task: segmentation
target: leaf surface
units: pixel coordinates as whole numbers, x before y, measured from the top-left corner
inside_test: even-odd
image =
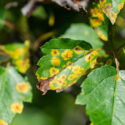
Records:
[[[111,66],[103,66],[99,68],[94,70],[95,71],[91,72],[81,86],[82,87],[82,91],[78,96],[76,102],[77,104],[86,105],[87,114],[91,117],[90,118],[94,125],[125,125],[125,93],[124,95],[125,89],[125,75],[124,77],[125,71],[120,71],[117,75],[117,72],[115,68]]]
[[[98,52],[101,50],[97,49],[93,50],[89,44],[83,41],[79,40],[75,40],[60,38],[58,39],[53,39],[51,40],[42,47],[42,52],[46,55],[41,58],[38,63],[39,68],[38,69],[36,73],[37,77],[39,81],[39,84],[37,84],[38,89],[44,93],[44,94],[50,89],[59,91],[72,85],[76,83],[82,75],[85,75],[89,69],[94,68],[97,59],[100,53]]]
[[[24,79],[13,67],[9,67],[5,69],[4,67],[0,67],[0,124],[2,125],[6,125],[11,122],[14,116],[18,113],[20,114],[22,112],[23,108],[23,101],[28,102],[30,102],[32,98],[31,89],[31,87],[29,83],[25,80]]]
[[[108,41],[108,19],[103,12],[99,4],[99,2],[93,2],[93,6],[91,10],[90,11],[91,15],[90,22],[91,26],[93,27],[100,38],[105,41]]]
[[[105,13],[112,23],[113,25],[115,23],[117,16],[122,8],[124,7],[125,0],[99,0],[100,4],[101,7],[104,13]]]
[[[103,44],[101,40],[99,38],[95,31],[89,26],[85,24],[80,23],[78,24],[72,24],[70,27],[61,37],[65,38],[69,38],[75,40],[83,40],[91,44],[93,48],[102,48]]]
[[[3,50],[9,55],[10,55],[13,61],[14,65],[15,65],[17,70],[22,73],[25,73],[28,69],[30,67],[29,54],[29,42],[27,41],[26,40],[25,44],[19,43],[8,44],[4,46],[3,45]]]

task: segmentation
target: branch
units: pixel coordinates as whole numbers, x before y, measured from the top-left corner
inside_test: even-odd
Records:
[[[22,10],[23,15],[28,16],[30,16],[35,9],[36,9],[37,5],[37,3],[45,3],[43,4],[55,3],[60,6],[65,8],[69,10],[74,10],[78,12],[81,10],[85,10],[85,12],[88,5],[89,1],[90,0],[31,0],[22,8],[21,12]]]

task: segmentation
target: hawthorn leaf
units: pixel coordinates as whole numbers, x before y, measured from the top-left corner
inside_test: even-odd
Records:
[[[10,55],[13,61],[14,65],[15,65],[17,70],[22,73],[25,73],[28,69],[30,67],[29,52],[29,41],[25,41],[25,44],[20,43],[16,43],[8,44],[2,47],[3,51],[4,51],[9,55]]]
[[[79,80],[81,76],[86,74],[90,68],[91,69],[94,68],[95,65],[98,57],[99,57],[101,50],[99,49],[95,49],[93,50],[89,44],[83,41],[79,40],[74,40],[68,39],[61,38],[57,39],[53,39],[46,43],[41,49],[44,54],[47,54],[41,58],[38,63],[39,68],[38,69],[36,73],[37,79],[38,77],[39,84],[37,84],[37,88],[45,94],[49,89],[51,90],[55,90],[58,92],[63,90],[63,89],[68,87],[74,84]]]
[[[23,110],[23,101],[27,102],[31,102],[32,97],[31,88],[30,84],[25,80],[24,79],[13,67],[3,68],[5,67],[0,67],[0,124],[3,125],[8,125],[8,123],[10,123],[15,115],[16,114],[20,114]]]
[[[91,25],[94,29],[100,38],[105,41],[108,41],[108,19],[104,14],[101,8],[100,7],[99,2],[93,2],[93,7],[90,11],[91,15],[90,22]]]
[[[112,24],[114,24],[117,18],[117,16],[122,8],[124,7],[125,0],[99,0],[100,4],[100,8],[101,7],[103,11],[110,20]]]
[[[79,24],[72,24],[68,30],[60,37],[65,38],[69,38],[75,40],[83,40],[91,44],[93,48],[102,48],[103,44],[103,43],[99,38],[98,36],[93,29],[93,28],[87,25],[82,23],[77,23]],[[91,34],[91,38],[90,36]]]
[[[121,71],[118,73],[114,67],[110,66],[103,66],[101,67],[96,69],[92,72],[90,73],[81,86],[82,87],[82,91],[78,96],[76,100],[76,104],[86,105],[86,109],[87,113],[90,117],[91,122],[92,120],[93,125],[125,125],[125,93],[124,95],[125,89],[125,71]]]

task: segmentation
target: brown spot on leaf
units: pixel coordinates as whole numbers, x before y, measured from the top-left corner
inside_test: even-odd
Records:
[[[57,89],[56,92],[58,93],[64,91],[63,87],[62,89]]]
[[[37,80],[40,82],[37,84],[36,85],[37,89],[41,91],[43,96],[44,95],[45,95],[50,88],[49,83],[53,80],[55,76],[51,77],[47,79],[44,80],[42,79]]]

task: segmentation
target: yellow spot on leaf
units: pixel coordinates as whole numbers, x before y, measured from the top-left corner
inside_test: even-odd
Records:
[[[12,56],[14,59],[18,59],[20,56],[24,54],[24,49],[20,49],[22,48],[18,49],[12,54]]]
[[[23,109],[23,105],[20,103],[16,103],[16,102],[12,104],[11,107],[11,111],[14,113],[20,113],[18,114],[22,113]]]
[[[65,80],[66,79],[66,75],[64,74],[63,73],[60,77],[60,79]]]
[[[102,9],[94,8],[95,9],[91,9],[91,13],[92,17],[98,18],[99,20],[104,21],[104,15]]]
[[[70,76],[69,74],[68,80],[72,80],[77,77],[76,76],[75,74],[71,74]]]
[[[79,47],[81,46],[77,46],[74,48],[74,52],[77,54],[81,54],[83,52],[83,48]]]
[[[30,62],[29,59],[25,59],[27,60],[16,60],[15,63],[17,65],[17,69],[22,73],[25,73],[29,67],[30,66]]]
[[[89,54],[86,55],[85,58],[86,61],[89,62],[98,54],[97,50],[96,50],[94,51],[93,51]]]
[[[120,78],[120,76],[116,75],[116,80],[117,82]]]
[[[95,125],[92,123],[90,123],[90,125]]]
[[[73,66],[73,63],[69,61],[67,62],[67,66]]]
[[[97,60],[96,59],[92,61],[91,64],[91,68],[94,68],[97,63]]]
[[[59,73],[59,69],[58,69],[54,67],[50,68],[50,75],[53,76]]]
[[[3,120],[0,119],[0,125],[8,125],[8,123]]]
[[[124,2],[122,3],[118,6],[118,10],[120,11],[124,6]]]
[[[102,21],[98,19],[90,19],[90,22],[93,27],[97,27],[101,25],[102,23]]]
[[[51,64],[55,66],[59,66],[60,64],[60,59],[55,57],[53,59],[52,57]]]
[[[25,93],[29,91],[30,87],[29,84],[28,84],[24,82],[20,83],[19,82],[16,86],[17,91],[21,93]]]
[[[107,1],[105,0],[101,0],[99,1],[100,5],[102,5]]]
[[[68,60],[68,59],[72,58],[72,51],[68,49],[66,50],[62,53],[62,56],[64,60]]]
[[[81,67],[77,65],[73,67],[72,70],[73,73],[77,74],[78,77],[80,73],[81,76],[82,71],[83,73],[84,68],[79,68]]]
[[[108,41],[107,37],[105,37],[103,33],[99,32],[97,32],[98,35],[102,40],[107,41]]]
[[[58,56],[59,55],[59,51],[56,49],[52,49],[51,52],[52,56]]]

